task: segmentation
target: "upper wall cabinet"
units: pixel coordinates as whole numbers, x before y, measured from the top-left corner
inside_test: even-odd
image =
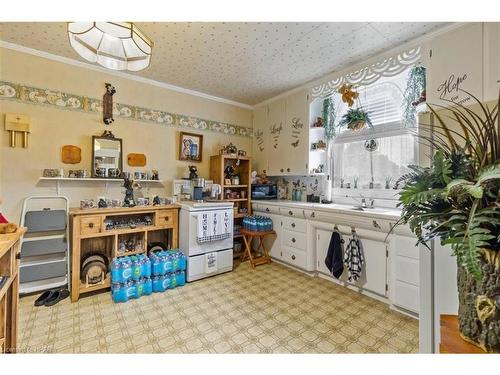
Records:
[[[285,99],[280,99],[269,104],[268,108],[267,133],[268,143],[269,145],[267,154],[268,160],[268,174],[273,176],[283,174],[284,170],[283,166],[284,160],[284,154],[286,149],[285,130],[286,127],[285,122],[285,117],[286,103]]]
[[[448,100],[463,104],[473,103],[473,99],[461,90],[467,91],[481,100],[483,91],[483,25],[479,23],[472,23],[436,37],[431,43],[429,73],[427,92],[427,102],[431,104],[448,105],[442,100]]]
[[[286,98],[284,143],[286,144],[285,153],[283,156],[283,167],[286,174],[293,175],[300,175],[307,174],[308,170],[308,134],[309,130],[308,99],[307,91],[300,91],[291,95]]]
[[[252,146],[253,164],[252,169],[260,172],[264,170],[267,174],[269,168],[267,155],[270,144],[267,134],[267,128],[268,124],[267,120],[268,116],[268,106],[262,106],[254,109],[253,127],[254,137]]]
[[[486,101],[495,100],[495,102],[498,98],[500,87],[500,23],[484,23],[484,99]]]
[[[259,171],[266,170],[267,174],[272,176],[293,175],[302,175],[307,174],[308,156],[309,107],[307,90],[302,90],[298,92],[264,106],[258,107],[254,110],[254,128],[253,151],[255,169]]]

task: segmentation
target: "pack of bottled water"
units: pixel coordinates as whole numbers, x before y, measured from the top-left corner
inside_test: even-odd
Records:
[[[255,215],[250,216],[245,216],[243,219],[243,228],[250,231],[269,231],[273,230],[273,223],[271,218],[263,216]]]
[[[138,298],[144,295],[149,295],[154,292],[162,292],[166,290],[185,285],[186,281],[185,272],[187,265],[187,257],[178,250],[165,250],[151,253],[149,257],[143,254],[113,258],[111,266],[111,275],[112,287],[111,285],[112,298],[114,302],[125,302],[131,299]]]

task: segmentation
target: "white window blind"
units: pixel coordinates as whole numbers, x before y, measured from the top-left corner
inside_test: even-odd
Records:
[[[403,104],[403,94],[406,84],[407,70],[393,77],[383,77],[373,84],[356,88],[359,95],[359,99],[352,108],[356,108],[360,106],[367,111],[372,122],[373,128],[366,128],[360,131],[354,131],[347,129],[341,129],[332,141],[333,151],[328,163],[333,173],[332,183],[335,188],[340,187],[341,179],[353,185],[354,179],[358,179],[358,188],[368,188],[369,183],[373,181],[375,189],[384,189],[386,179],[390,179],[390,187],[403,174],[409,171],[407,165],[418,163],[418,144],[411,131],[402,126]],[[336,104],[337,114],[335,121],[337,125],[344,114],[348,111],[349,107],[341,101],[341,94],[334,94],[334,100]],[[374,138],[378,144],[377,150],[369,153],[364,146],[364,141]]]

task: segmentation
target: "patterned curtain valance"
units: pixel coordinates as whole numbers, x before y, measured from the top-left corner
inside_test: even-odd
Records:
[[[418,63],[421,57],[421,47],[417,47],[401,53],[397,55],[386,59],[352,73],[339,77],[312,88],[311,90],[312,98],[326,97],[337,91],[339,87],[344,84],[363,85],[372,84],[382,77],[389,77],[394,76],[404,71],[407,67]]]

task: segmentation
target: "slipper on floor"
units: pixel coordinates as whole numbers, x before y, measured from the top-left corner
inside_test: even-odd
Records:
[[[45,301],[44,305],[48,307],[52,306],[56,304],[62,300],[68,297],[70,293],[67,289],[61,289],[56,291],[55,291],[52,296],[48,297]]]
[[[48,290],[44,292],[35,300],[34,305],[35,306],[43,306],[48,298],[52,297],[55,291],[51,290]]]

